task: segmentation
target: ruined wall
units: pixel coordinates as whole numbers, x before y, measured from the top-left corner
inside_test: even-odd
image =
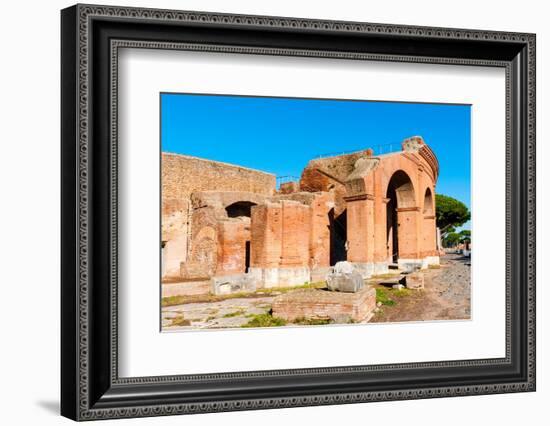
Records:
[[[162,153],[162,198],[167,200],[187,198],[191,192],[214,190],[223,191],[239,191],[270,195],[274,192],[276,185],[275,175],[260,171],[225,163],[176,154]]]
[[[435,233],[435,184],[438,172],[437,158],[421,138],[414,137],[404,141],[402,151],[374,157],[371,150],[310,161],[303,172],[299,183],[290,181],[275,192],[275,176],[235,166],[182,156],[163,154],[163,175],[167,176],[163,186],[163,237],[169,238],[163,252],[169,254],[168,264],[174,272],[180,263],[179,277],[190,280],[232,276],[236,279],[247,272],[249,279],[265,287],[295,285],[324,279],[332,263],[345,259],[354,263],[364,277],[386,271],[395,250],[399,261],[417,262],[437,254]],[[340,225],[340,233],[335,232],[335,225]]]
[[[276,177],[272,174],[225,163],[176,154],[162,153],[161,172],[162,198],[162,239],[164,246],[162,250],[163,266],[163,277],[179,277],[182,273],[185,278],[208,277],[215,269],[217,255],[215,245],[217,240],[215,218],[218,212],[213,209],[203,212],[195,217],[191,193],[203,191],[220,191],[250,193],[260,196],[258,201],[274,193],[276,186]],[[208,251],[214,248],[214,254]],[[231,194],[225,198],[232,198]],[[239,194],[232,196],[239,198]],[[222,199],[221,203],[228,200]],[[196,252],[192,251],[196,246]],[[182,262],[188,263],[182,266]]]
[[[310,249],[309,245],[311,212],[311,207],[297,201],[287,200],[275,201],[252,207],[251,226],[251,266],[249,272],[262,286],[268,287],[300,285],[310,281],[310,269],[309,265]]]
[[[347,195],[345,184],[349,174],[353,172],[356,163],[358,159],[372,156],[372,150],[368,149],[353,153],[330,157],[315,159],[311,160],[304,169],[301,175],[300,182],[300,190],[309,192],[330,191],[334,193],[334,205],[335,215],[338,216],[343,213],[346,208],[346,203],[344,199]]]
[[[433,201],[428,211],[424,209],[426,190],[434,194],[438,171],[437,159],[420,137],[413,137],[404,141],[402,151],[374,157],[370,160],[357,161],[356,168],[349,177],[346,185],[348,193],[346,197],[348,216],[348,228],[349,246],[348,259],[355,262],[379,264],[392,261],[392,252],[397,250],[399,259],[414,260],[436,255],[435,220]],[[397,233],[398,248],[394,248],[391,237],[392,233]],[[391,229],[392,222],[388,222],[394,212],[398,221]],[[394,189],[395,202],[390,199],[390,185]],[[401,182],[397,183],[391,179],[398,175]]]
[[[250,218],[246,217],[240,217],[238,218],[229,218],[218,221],[218,227],[217,262],[215,274],[219,276],[237,274],[241,274],[246,272],[246,252],[247,242],[250,243]]]

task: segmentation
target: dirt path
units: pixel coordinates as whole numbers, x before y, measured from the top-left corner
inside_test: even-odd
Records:
[[[393,322],[464,319],[470,319],[471,280],[470,269],[470,259],[459,255],[447,255],[441,258],[441,269],[431,269],[425,272],[425,290],[411,291],[400,297],[392,297],[392,290],[387,294],[396,303],[391,306],[382,305],[379,311],[370,322]]]

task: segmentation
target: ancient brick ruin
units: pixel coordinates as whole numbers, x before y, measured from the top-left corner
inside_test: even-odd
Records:
[[[336,262],[346,260],[353,263],[364,277],[387,272],[391,264],[404,268],[424,268],[439,261],[436,245],[435,200],[435,186],[438,175],[438,162],[433,152],[421,137],[412,137],[402,142],[402,150],[382,155],[374,155],[371,149],[348,154],[310,160],[298,181],[281,184],[278,190],[275,175],[234,165],[169,153],[162,153],[162,274],[164,282],[178,282],[177,293],[186,291],[224,293],[270,287],[294,286],[323,280]]]

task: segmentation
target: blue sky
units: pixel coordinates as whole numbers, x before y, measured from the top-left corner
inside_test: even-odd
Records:
[[[410,103],[255,97],[181,94],[162,94],[161,96],[161,143],[163,151],[183,154],[221,161],[270,172],[280,176],[299,176],[309,160],[322,155],[373,148],[376,154],[399,149],[401,141],[409,136],[421,135],[436,154],[440,165],[440,173],[435,192],[458,198],[470,208],[470,149],[471,109],[469,105],[429,104]]]

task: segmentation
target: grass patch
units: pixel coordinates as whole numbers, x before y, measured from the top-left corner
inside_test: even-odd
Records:
[[[391,292],[392,296],[399,297],[403,297],[410,296],[411,294],[411,289],[405,288],[403,288],[399,290],[394,290]]]
[[[240,326],[244,328],[269,327],[275,327],[282,326],[286,325],[286,321],[283,319],[278,317],[274,317],[268,313],[263,314],[259,314],[250,316],[251,319],[246,323]]]
[[[440,269],[441,267],[440,265],[434,264],[430,264],[432,265],[428,265],[428,269]]]
[[[379,302],[383,305],[387,306],[391,306],[395,305],[396,302],[389,297],[389,290],[384,288],[376,288],[376,300],[377,304]]]
[[[256,296],[261,295],[261,296],[282,294],[287,293],[291,291],[302,289],[321,289],[326,288],[326,284],[325,280],[320,282],[310,283],[306,283],[302,285],[289,287],[275,287],[269,288],[259,289],[252,294]]]
[[[330,324],[333,322],[328,318],[307,318],[301,317],[303,318],[298,318],[292,322],[295,324],[300,325],[325,325]]]
[[[373,280],[380,279],[386,279],[398,277],[401,274],[399,273],[387,273],[383,274],[373,275],[368,279],[375,279]]]
[[[183,315],[176,316],[178,317],[173,318],[170,325],[173,326],[190,326],[191,324],[190,320],[186,319],[185,319]]]
[[[217,302],[231,299],[242,298],[254,298],[264,296],[273,296],[299,289],[319,289],[326,288],[326,282],[322,281],[321,282],[307,283],[299,286],[287,287],[281,287],[265,288],[259,289],[253,292],[242,292],[226,295],[215,295],[209,294],[172,296],[161,298],[161,306],[164,307],[190,303],[204,303]]]
[[[242,316],[245,313],[244,310],[237,310],[237,311],[226,313],[228,314],[223,315],[223,318],[229,318],[238,316]]]

